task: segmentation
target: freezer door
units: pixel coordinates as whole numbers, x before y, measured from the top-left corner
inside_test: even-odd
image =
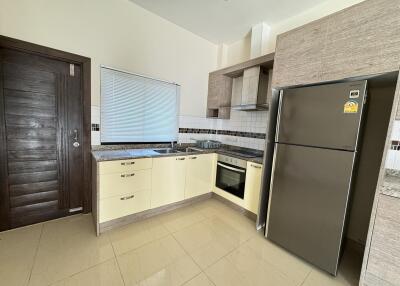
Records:
[[[270,202],[267,219],[267,238],[295,254],[326,271],[335,275],[339,258],[350,184],[354,156],[354,152],[289,145],[277,144],[274,161],[273,180],[271,185]]]
[[[356,145],[360,123],[361,115],[363,110],[366,87],[366,81],[351,82],[331,84],[283,90],[281,94],[277,133],[277,142],[309,146],[315,146],[335,149],[352,150],[356,150]]]

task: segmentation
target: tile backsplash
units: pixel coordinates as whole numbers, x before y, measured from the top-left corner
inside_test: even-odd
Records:
[[[98,106],[92,105],[91,108],[91,144],[94,145],[100,145],[100,107]]]
[[[217,140],[225,144],[262,150],[264,150],[265,144],[265,138],[268,116],[268,111],[243,111],[231,110],[231,114],[230,119],[211,119],[202,117],[188,116],[180,115],[179,124],[180,129],[179,138],[179,142],[184,143],[192,143],[197,139],[202,139]]]
[[[385,168],[391,169],[400,170],[400,120],[395,120],[394,122],[390,140],[391,140],[391,147],[388,151],[385,164]]]
[[[213,119],[201,117],[183,115],[179,116],[179,135],[178,142],[183,143],[194,143],[195,139],[217,140],[225,144],[262,150],[264,150],[265,138],[268,116],[268,111],[243,111],[231,110],[231,119]],[[100,107],[92,105],[91,112],[91,116],[92,124],[91,129],[92,145],[100,145]]]

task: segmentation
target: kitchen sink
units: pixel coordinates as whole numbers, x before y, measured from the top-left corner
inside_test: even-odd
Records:
[[[181,153],[185,151],[182,151],[170,148],[166,148],[168,149],[155,149],[154,151],[161,154],[166,154]]]

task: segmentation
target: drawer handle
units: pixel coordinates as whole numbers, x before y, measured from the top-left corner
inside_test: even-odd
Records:
[[[193,159],[191,160],[196,159],[197,159],[197,157],[191,157],[188,159]]]
[[[120,198],[120,200],[128,200],[134,198],[134,195],[129,195],[131,196],[128,196]]]
[[[185,160],[185,158],[176,158],[176,160]]]
[[[121,162],[121,165],[126,166],[130,165],[134,165],[136,163],[134,162]]]
[[[261,169],[261,166],[259,166],[251,164],[251,166],[257,169]]]
[[[124,178],[131,177],[135,175],[135,173],[131,173],[133,174],[121,174],[121,177]]]

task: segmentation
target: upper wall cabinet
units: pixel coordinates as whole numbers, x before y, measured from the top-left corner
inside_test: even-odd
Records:
[[[386,0],[368,0],[361,3],[301,27],[278,36],[276,50],[273,81],[273,88],[336,80],[351,77],[374,74],[398,70],[400,65],[400,1]]]
[[[231,99],[232,87],[232,78],[221,74],[215,73],[210,73],[209,76],[208,97],[207,104],[207,117],[212,117],[225,119],[229,118],[230,112]]]
[[[212,72],[209,75],[208,97],[207,104],[207,118],[216,118],[229,119],[230,115],[230,111],[232,104],[232,94],[239,95],[233,99],[235,103],[234,105],[240,104],[242,100],[242,88],[253,89],[258,89],[258,81],[260,76],[248,77],[244,76],[246,71],[259,70],[265,70],[269,72],[266,75],[266,80],[265,89],[261,92],[265,92],[264,101],[270,92],[266,89],[271,89],[271,87],[268,83],[268,75],[272,75],[272,70],[274,59],[274,52],[257,58]],[[242,81],[240,83],[236,80],[234,87],[233,85],[234,79],[238,79],[238,78]],[[253,100],[252,102],[254,105],[259,103]],[[253,92],[250,94],[257,94],[257,92]],[[244,78],[248,79],[248,82],[244,80]],[[245,81],[248,85],[243,85]],[[253,84],[254,80],[257,84]]]
[[[320,81],[320,74],[322,67],[322,47],[324,44],[327,27],[327,21],[320,20],[278,36],[276,49],[273,80],[272,87],[295,85]]]

